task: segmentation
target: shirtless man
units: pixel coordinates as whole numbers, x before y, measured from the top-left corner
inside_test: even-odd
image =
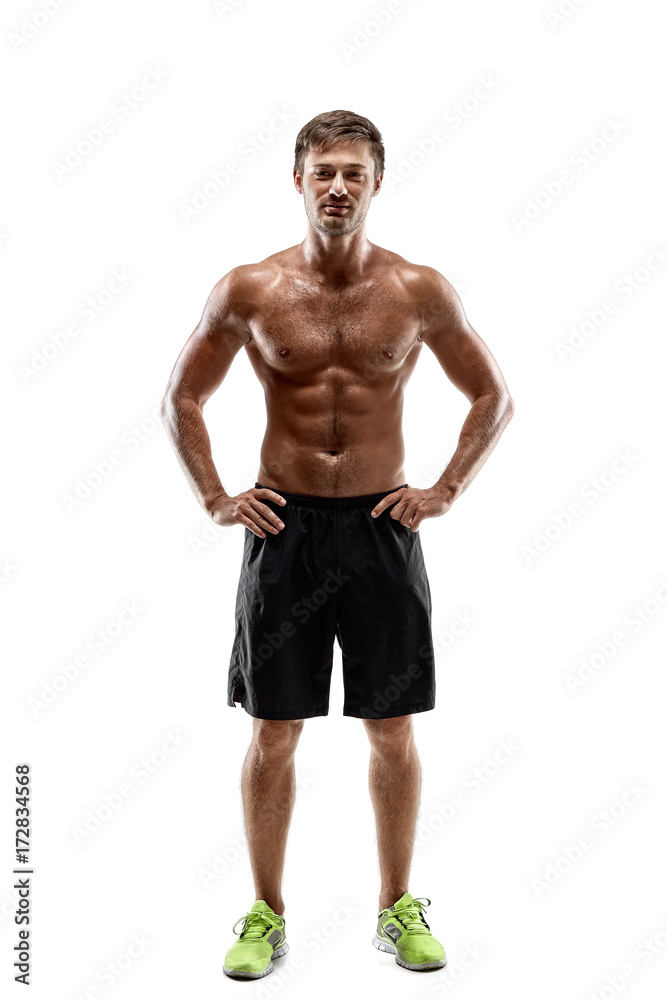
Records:
[[[411,715],[434,708],[435,670],[431,630],[431,599],[418,530],[424,519],[444,515],[482,468],[512,416],[515,407],[493,355],[469,323],[454,288],[436,269],[414,264],[366,239],[365,220],[371,201],[381,190],[385,153],[379,131],[367,118],[341,110],[319,115],[301,129],[295,145],[294,185],[304,200],[308,228],[303,242],[254,264],[236,266],[213,287],[199,323],[176,361],[162,404],[163,423],[197,499],[218,526],[244,525],[244,553],[236,603],[236,631],[229,670],[228,706],[239,702],[253,718],[253,735],[242,770],[242,801],[256,900],[244,917],[240,936],[225,957],[224,973],[243,979],[264,977],[287,951],[282,880],[287,835],[295,797],[295,751],[305,718],[327,714],[334,637],[343,651],[344,715],[363,719],[370,744],[369,787],[375,813],[381,885],[374,946],[414,971],[443,967],[447,958],[422,914],[428,901],[407,893],[420,796],[421,768],[414,741]],[[405,483],[402,419],[403,392],[425,343],[448,377],[471,403],[454,455],[436,483],[420,490]],[[267,419],[256,485],[233,497],[226,492],[216,470],[202,412],[243,346],[265,391]],[[243,432],[242,404],[235,433]]]

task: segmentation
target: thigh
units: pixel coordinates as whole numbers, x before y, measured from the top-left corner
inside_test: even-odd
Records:
[[[431,624],[431,596],[419,533],[410,530],[384,512],[376,519],[365,509],[348,512],[340,532],[341,562],[346,551],[345,570],[349,578],[341,592],[338,610],[337,633],[343,655],[343,676],[345,692],[344,714],[364,718],[387,718],[433,709],[435,701],[435,666]]]
[[[272,719],[295,719],[327,714],[335,627],[335,607],[326,588],[327,573],[335,550],[333,537],[329,540],[326,523],[316,516],[316,523],[305,514],[322,514],[294,507],[289,510],[285,507],[279,510],[286,527],[277,535],[268,534],[262,539],[246,528],[243,561],[236,602],[236,631],[229,668],[228,705],[238,699],[254,717]]]

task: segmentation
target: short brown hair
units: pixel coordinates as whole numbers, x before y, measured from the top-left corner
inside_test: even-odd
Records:
[[[317,115],[302,127],[296,138],[294,167],[299,173],[303,173],[303,165],[306,152],[312,148],[319,149],[328,144],[340,141],[368,141],[375,166],[375,181],[384,171],[384,147],[381,134],[377,128],[369,119],[346,110],[335,110]]]

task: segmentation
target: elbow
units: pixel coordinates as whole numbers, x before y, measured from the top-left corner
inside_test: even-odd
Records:
[[[499,422],[503,432],[513,417],[515,408],[514,400],[509,393],[504,393],[501,399],[499,411]]]
[[[515,408],[514,400],[506,389],[499,390],[489,393],[487,397],[490,401],[493,422],[499,427],[504,429],[512,418]]]
[[[201,411],[201,404],[195,400],[188,394],[174,390],[167,389],[160,403],[160,416],[163,424],[168,431],[175,430],[183,420],[189,415],[193,408],[197,410]]]
[[[160,404],[160,415],[163,425],[167,426],[174,409],[174,396],[167,391],[163,397]]]
[[[166,389],[160,405],[160,412],[162,417],[171,415],[176,410],[180,408],[185,394],[176,387],[169,384]]]
[[[496,387],[493,389],[482,393],[476,398],[480,399],[484,398],[493,415],[493,419],[499,423],[504,424],[508,423],[514,414],[515,406],[514,401],[506,388]]]
[[[165,393],[160,405],[160,415],[163,426],[168,433],[172,433],[177,426],[178,422],[179,407],[179,397],[177,393],[168,389]]]

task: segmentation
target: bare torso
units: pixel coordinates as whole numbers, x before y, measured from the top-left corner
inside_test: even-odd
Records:
[[[364,277],[334,286],[308,270],[294,248],[282,251],[249,268],[253,291],[247,321],[251,338],[244,347],[266,395],[267,422],[257,480],[263,485],[290,492],[336,497],[387,491],[405,483],[402,420],[404,389],[423,346],[419,338],[422,328],[418,303],[419,268],[394,253],[374,246]]]

